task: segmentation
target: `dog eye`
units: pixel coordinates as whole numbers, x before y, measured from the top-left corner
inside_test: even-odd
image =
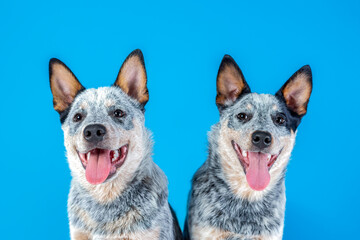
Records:
[[[73,120],[75,122],[79,122],[83,119],[83,115],[79,113],[78,113],[74,115]]]
[[[275,122],[277,125],[281,125],[285,124],[286,120],[286,118],[284,114],[277,114],[275,118]]]
[[[250,120],[250,116],[248,114],[244,113],[239,113],[237,116],[237,117],[240,121],[244,121],[245,122],[249,120]]]
[[[119,118],[121,118],[125,116],[125,114],[122,110],[118,109],[116,110],[115,110],[113,114],[114,114],[114,117]]]

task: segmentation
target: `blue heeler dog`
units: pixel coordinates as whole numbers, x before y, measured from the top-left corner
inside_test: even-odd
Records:
[[[147,80],[143,56],[140,50],[135,50],[125,60],[113,86],[94,89],[85,89],[66,65],[56,59],[51,59],[49,64],[51,89],[53,96],[54,109],[59,113],[65,140],[68,161],[72,176],[71,187],[68,199],[68,211],[71,239],[161,239],[165,240],[174,239],[181,239],[181,231],[174,213],[168,203],[167,177],[152,160],[152,145],[151,134],[144,126],[144,107],[148,100]]]
[[[250,89],[240,69],[234,60],[226,54],[221,63],[217,78],[217,92],[216,103],[220,112],[220,122],[214,125],[209,134],[209,155],[207,160],[194,175],[189,196],[187,217],[184,230],[185,238],[193,240],[216,239],[238,240],[242,239],[255,240],[265,240],[282,239],[284,221],[285,201],[285,186],[284,181],[286,169],[295,140],[296,130],[302,118],[306,113],[309,99],[312,89],[312,76],[310,66],[305,66],[298,70],[282,87],[275,95],[251,93]]]

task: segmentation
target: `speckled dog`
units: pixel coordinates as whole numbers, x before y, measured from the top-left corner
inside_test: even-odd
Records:
[[[196,240],[213,239],[226,239],[269,240],[282,239],[285,204],[285,187],[284,180],[286,169],[295,140],[296,130],[307,110],[307,106],[312,89],[312,76],[310,66],[305,66],[298,70],[283,86],[275,95],[251,93],[240,69],[230,56],[225,55],[220,66],[217,78],[217,92],[216,103],[220,112],[220,122],[214,125],[209,135],[209,155],[207,160],[195,174],[192,181],[192,187],[189,197],[187,219],[185,223],[184,234],[186,239]]]
[[[181,239],[181,232],[174,213],[168,203],[167,177],[152,160],[152,144],[151,135],[144,125],[144,107],[148,100],[147,80],[143,57],[141,50],[135,50],[127,57],[120,70],[117,78],[113,86],[94,89],[85,89],[70,70],[60,61],[52,58],[49,65],[50,75],[50,84],[53,95],[53,102],[55,110],[59,113],[65,140],[68,161],[72,176],[71,188],[68,199],[68,210],[71,239],[161,239],[165,240],[174,239]]]

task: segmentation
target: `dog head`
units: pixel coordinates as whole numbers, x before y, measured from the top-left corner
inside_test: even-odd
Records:
[[[146,84],[147,80],[143,56],[140,50],[134,50],[126,59],[121,67],[115,83],[110,87],[103,87],[96,89],[85,89],[66,65],[57,59],[51,59],[49,65],[50,85],[53,96],[53,102],[54,108],[60,115],[70,169],[73,177],[77,178],[85,184],[95,185],[113,181],[119,175],[130,175],[134,173],[147,149],[144,137],[147,133],[144,124],[144,107],[148,100],[149,96]]]
[[[296,130],[302,118],[306,113],[310,95],[312,90],[312,76],[310,67],[308,65],[303,67],[290,77],[290,78],[275,95],[251,93],[250,88],[236,62],[230,56],[225,55],[220,66],[217,78],[217,92],[216,103],[220,112],[220,123],[221,127],[219,148],[223,148],[228,149],[226,154],[231,157],[226,161],[233,161],[224,163],[227,167],[230,176],[237,175],[236,179],[246,178],[249,187],[254,190],[259,191],[263,191],[272,181],[273,183],[283,175],[294,144]]]

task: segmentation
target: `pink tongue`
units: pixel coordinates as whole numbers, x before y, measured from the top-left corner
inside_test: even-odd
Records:
[[[246,172],[246,178],[248,183],[251,188],[255,190],[260,191],[266,188],[270,181],[270,175],[268,171],[267,160],[267,154],[265,154],[257,152],[248,152],[249,166],[249,167]]]
[[[99,184],[105,181],[107,178],[110,172],[111,166],[110,154],[110,150],[96,149],[92,151],[91,152],[90,157],[87,164],[86,169],[86,178],[88,182],[95,185],[95,184]]]

